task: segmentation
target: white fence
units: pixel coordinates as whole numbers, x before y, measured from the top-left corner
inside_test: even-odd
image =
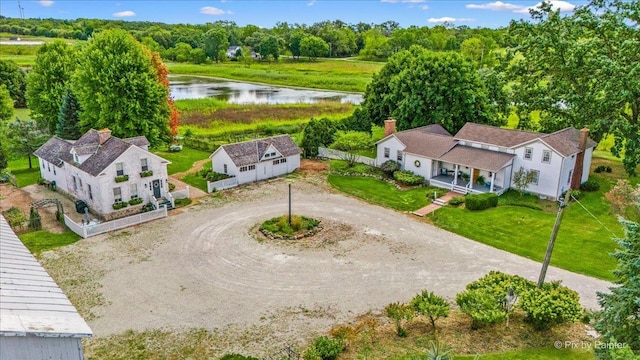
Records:
[[[179,199],[188,198],[190,197],[190,193],[189,186],[186,186],[186,188],[181,190],[170,193],[174,199]]]
[[[225,179],[214,182],[207,182],[207,188],[209,193],[213,192],[217,190],[222,190],[235,187],[239,185],[238,184],[237,178],[233,177],[231,178]]]
[[[318,156],[324,158],[344,160],[349,159],[353,159],[355,162],[362,163],[373,166],[376,166],[376,160],[372,158],[332,149],[322,147],[318,147]]]
[[[108,232],[117,230],[167,216],[167,208],[164,206],[159,209],[130,216],[103,223],[92,225],[81,225],[76,223],[65,214],[64,217],[65,225],[75,233],[84,238],[101,234]]]

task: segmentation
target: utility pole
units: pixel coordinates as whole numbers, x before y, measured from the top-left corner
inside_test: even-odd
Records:
[[[291,210],[291,183],[289,183],[288,186],[289,197],[288,198],[289,202],[288,203],[288,223],[290,227],[291,225],[291,217],[292,219]]]
[[[572,189],[568,189],[565,195],[564,200],[561,201],[560,205],[553,228],[549,241],[542,267],[537,286],[542,289],[546,275],[555,242],[560,226],[565,208],[568,206],[570,200]]]

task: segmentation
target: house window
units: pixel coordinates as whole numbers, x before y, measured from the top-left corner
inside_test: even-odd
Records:
[[[116,163],[116,174],[117,176],[121,176],[125,174],[124,173],[123,163]]]
[[[402,151],[398,150],[397,153],[397,160],[401,162],[403,158],[403,156]]]
[[[390,149],[386,147],[384,149],[384,156],[385,158],[389,158],[390,156]]]
[[[130,187],[130,193],[131,199],[137,198],[138,197],[137,184],[131,184]]]
[[[50,172],[51,171],[49,162],[47,165],[48,172],[49,171]]]
[[[572,178],[573,170],[570,170],[568,175],[567,184],[568,186],[570,183]]]
[[[148,162],[146,158],[140,160],[141,164],[141,171],[148,171]]]
[[[531,160],[532,158],[533,152],[533,148],[527,147],[526,146],[524,153],[524,159],[527,160]]]
[[[79,163],[79,158],[77,154],[75,152],[73,155],[74,162]]]
[[[248,169],[249,171],[257,169],[256,168],[256,166],[254,165],[249,165]]]
[[[540,172],[537,170],[531,170],[533,177],[532,184],[537,185],[538,185],[539,181]]]
[[[551,151],[547,150],[544,150],[543,153],[542,159],[542,163],[550,163],[551,155]]]
[[[58,174],[56,172],[55,166],[53,171],[54,175]]]
[[[77,190],[77,179],[74,175],[72,178],[73,178],[73,185],[74,191]]]
[[[280,164],[280,159],[276,160],[274,160],[273,163],[273,165],[276,165]]]
[[[121,188],[119,187],[115,187],[117,188],[113,188],[114,200],[115,203],[122,202],[122,197]]]
[[[42,167],[44,170],[45,166],[45,164],[43,161],[42,163]]]
[[[280,163],[286,163],[287,162],[287,158],[282,158],[281,160],[280,158]]]
[[[227,164],[224,164],[223,167],[223,171],[226,175],[228,173],[228,169]]]
[[[94,200],[93,199],[92,189],[90,184],[88,184],[88,195],[90,200]]]
[[[241,172],[245,172],[249,169],[248,168],[247,166],[244,166],[240,167],[239,171]]]

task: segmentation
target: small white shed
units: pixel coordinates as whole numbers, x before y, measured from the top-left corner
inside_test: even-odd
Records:
[[[45,359],[83,360],[83,352],[81,338],[92,337],[92,331],[63,292],[45,270],[14,233],[2,215],[0,215],[0,359],[40,360]]]

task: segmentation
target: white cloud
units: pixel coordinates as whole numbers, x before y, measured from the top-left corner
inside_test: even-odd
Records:
[[[308,2],[307,5],[308,6],[313,6],[315,4],[316,0],[312,0]]]
[[[570,12],[574,10],[576,6],[566,1],[558,0],[551,0],[547,2],[549,2],[553,10],[560,10],[560,12]],[[523,8],[519,10],[515,10],[514,12],[519,13],[523,13],[528,14],[530,9],[535,9],[540,7],[542,3],[540,2],[535,5],[530,7]]]
[[[381,2],[386,3],[399,3],[397,2],[406,3],[422,3],[426,1],[427,0],[380,0]]]
[[[520,5],[516,5],[508,3],[504,3],[500,1],[479,5],[475,4],[467,4],[465,8],[472,9],[490,10],[495,11],[515,11],[522,10],[524,7]]]
[[[111,14],[115,17],[132,17],[136,16],[135,12],[131,11],[120,11],[122,12],[118,12]]]
[[[423,10],[427,10],[429,9],[429,5],[422,5],[419,7]]]
[[[429,18],[427,21],[430,23],[442,23],[449,22],[447,23],[462,22],[473,22],[474,20],[475,19],[467,18],[463,18],[445,17],[442,17],[438,18]]]
[[[39,3],[41,6],[48,7],[52,6],[54,3],[54,1],[48,0],[40,0]]]
[[[227,12],[221,9],[214,7],[208,6],[200,8],[200,12],[201,14],[214,15],[222,15],[227,13]]]

